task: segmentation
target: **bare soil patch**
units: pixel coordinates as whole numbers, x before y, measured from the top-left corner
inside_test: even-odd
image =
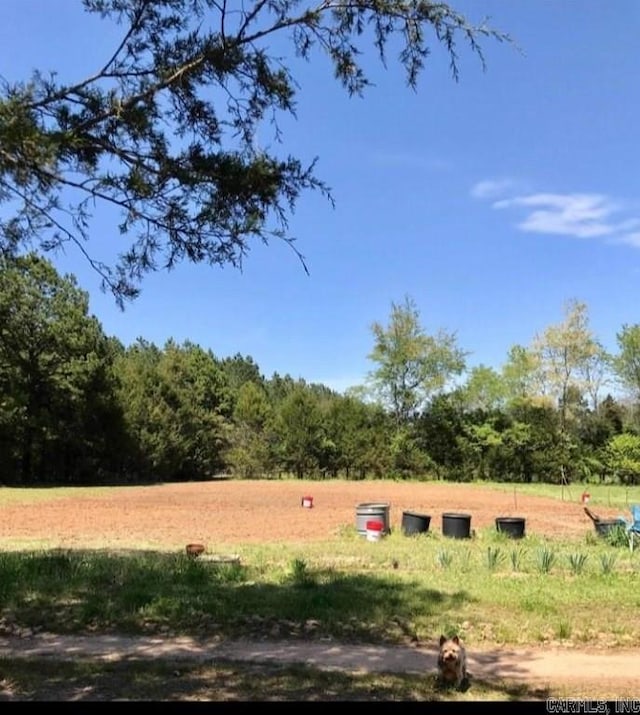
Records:
[[[355,526],[357,505],[365,503],[388,503],[391,529],[400,529],[404,510],[431,515],[430,531],[441,531],[441,515],[446,512],[471,514],[471,529],[476,530],[494,527],[496,516],[514,516],[526,518],[526,533],[547,536],[581,537],[595,529],[583,510],[577,490],[565,491],[565,500],[528,496],[468,484],[321,481],[214,481],[112,489],[90,497],[71,492],[69,498],[57,496],[31,503],[11,503],[1,507],[0,538],[7,544],[22,542],[45,543],[52,548],[135,548],[176,549],[193,542],[213,545],[327,540],[334,537],[346,527]],[[598,515],[604,518],[615,517],[620,510],[597,508]],[[312,497],[312,508],[302,506],[304,497]]]

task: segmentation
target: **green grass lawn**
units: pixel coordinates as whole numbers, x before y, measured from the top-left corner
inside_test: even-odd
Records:
[[[441,632],[459,632],[476,647],[499,644],[530,645],[553,642],[621,647],[636,644],[640,637],[640,549],[631,553],[624,542],[617,545],[590,534],[580,543],[527,537],[516,541],[488,530],[469,540],[451,539],[428,533],[408,538],[395,532],[378,542],[368,542],[354,530],[331,542],[294,546],[271,545],[244,547],[237,554],[240,563],[221,564],[180,554],[146,552],[114,553],[95,551],[16,551],[0,553],[0,608],[4,621],[61,632],[100,631],[198,633],[233,635],[299,635],[395,642],[411,637],[426,640]]]

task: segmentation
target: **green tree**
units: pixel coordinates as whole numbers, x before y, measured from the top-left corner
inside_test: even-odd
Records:
[[[373,322],[374,347],[368,358],[379,366],[369,374],[369,384],[373,394],[393,413],[398,427],[405,424],[423,408],[431,397],[443,389],[452,377],[459,375],[464,371],[466,353],[458,347],[455,335],[442,329],[434,335],[428,335],[421,325],[419,312],[412,298],[406,297],[403,304],[392,303],[389,324],[385,326],[377,322]]]
[[[422,449],[430,458],[434,464],[438,478],[456,479],[462,477],[462,469],[464,462],[464,455],[461,443],[461,437],[464,433],[464,424],[462,411],[455,396],[451,394],[441,394],[436,396],[418,418],[416,429],[418,442]]]
[[[594,411],[598,410],[600,403],[600,394],[604,387],[610,384],[612,369],[612,357],[604,348],[599,341],[594,340],[593,350],[586,358],[581,367],[581,373],[585,389],[589,397],[591,407]]]
[[[606,463],[616,480],[624,484],[635,485],[640,483],[640,436],[634,434],[626,433],[617,435],[611,438],[607,444],[606,449]]]
[[[249,355],[245,357],[238,353],[233,356],[225,358],[220,361],[221,367],[225,374],[227,383],[232,394],[236,396],[239,391],[248,381],[260,386],[265,382],[260,372],[259,367]]]
[[[290,375],[280,376],[276,371],[269,380],[267,380],[265,385],[269,399],[272,405],[276,406],[288,396],[295,388],[301,384],[300,381],[295,381]]]
[[[502,376],[509,400],[530,397],[536,394],[537,384],[537,375],[539,367],[539,356],[529,349],[521,345],[514,345],[510,349],[505,363],[502,368]]]
[[[388,413],[379,405],[368,403],[364,403],[366,424],[359,434],[359,442],[354,465],[354,471],[359,478],[370,476],[377,478],[384,478],[388,476],[393,466],[389,445],[397,429]]]
[[[374,405],[368,404],[353,395],[335,395],[328,404],[328,408],[324,420],[327,437],[334,449],[329,470],[332,475],[337,477],[341,471],[347,479],[364,477],[370,470],[374,470],[373,465],[370,461],[372,454],[370,450],[375,440],[373,436],[375,422],[374,413],[380,409]]]
[[[587,304],[572,299],[565,306],[565,318],[560,324],[550,326],[534,339],[533,351],[538,355],[540,380],[545,394],[554,400],[559,413],[559,443],[561,480],[563,484],[576,477],[584,477],[582,462],[585,454],[579,439],[580,424],[586,415],[586,396],[590,395],[593,402],[597,405],[597,393],[602,382],[603,372],[599,369],[604,365],[605,353],[590,328]]]
[[[546,393],[555,398],[560,411],[560,424],[563,431],[570,416],[570,404],[580,399],[587,389],[586,377],[595,357],[601,354],[601,348],[590,329],[588,311],[586,304],[572,299],[565,305],[565,318],[560,324],[550,326],[534,339],[534,349],[538,356],[541,379]]]
[[[389,440],[390,464],[391,476],[398,478],[425,478],[429,472],[435,471],[436,466],[424,449],[413,425],[403,425],[399,428],[395,429]]]
[[[508,415],[512,423],[503,435],[503,443],[513,456],[513,473],[523,482],[544,482],[559,483],[572,475],[571,466],[568,461],[571,445],[567,439],[563,439],[559,424],[559,412],[548,400],[537,398],[521,398],[512,402],[509,407]]]
[[[60,276],[50,262],[33,254],[18,258],[0,257],[0,427],[2,431],[0,441],[5,478],[12,478],[25,484],[37,481],[98,481],[110,467],[109,448],[117,454],[120,446],[118,433],[119,419],[111,367],[117,346],[106,338],[97,319],[88,313],[88,295],[80,290],[72,276]]]
[[[503,405],[507,391],[504,378],[497,371],[490,367],[483,365],[472,367],[466,383],[461,391],[461,396],[467,410],[481,410],[487,412],[498,408]]]
[[[625,324],[617,334],[618,353],[613,358],[613,367],[616,375],[622,384],[633,396],[635,400],[640,400],[640,324],[629,325]]]
[[[162,350],[143,340],[139,340],[122,355],[118,365],[120,378],[119,392],[131,438],[137,450],[137,458],[131,469],[141,479],[178,479],[182,480],[207,478],[224,467],[224,458],[230,426],[229,399],[225,378],[220,366],[211,352],[189,342],[179,345],[170,339]]]
[[[133,481],[150,479],[162,463],[161,449],[162,444],[155,406],[160,394],[160,381],[158,373],[158,366],[161,359],[161,350],[154,344],[142,338],[138,338],[135,343],[126,348],[116,361],[116,369],[118,377],[118,398],[123,407],[129,442],[126,470]]]
[[[482,23],[475,25],[445,3],[422,0],[295,1],[289,0],[254,0],[230,5],[216,0],[83,0],[84,9],[122,27],[122,39],[111,55],[84,77],[63,81],[56,73],[36,72],[27,81],[0,84],[0,201],[18,210],[0,223],[0,250],[13,252],[33,238],[44,250],[72,242],[86,253],[85,241],[90,239],[94,204],[109,206],[120,213],[119,232],[130,239],[126,248],[112,266],[90,261],[119,301],[136,296],[141,279],[148,271],[171,267],[184,260],[240,266],[254,241],[269,242],[273,237],[287,241],[302,260],[286,225],[302,191],[317,190],[329,195],[328,187],[299,158],[261,147],[255,137],[275,124],[275,139],[280,140],[279,115],[295,115],[297,82],[281,48],[288,42],[292,54],[311,59],[316,50],[330,59],[335,75],[350,95],[361,94],[371,82],[364,71],[366,48],[373,48],[385,63],[388,45],[397,53],[409,86],[416,87],[419,73],[432,48],[431,39],[448,53],[453,74],[457,79],[459,38],[483,61],[481,42],[486,39],[508,40],[507,36]]]
[[[609,394],[600,404],[598,409],[598,413],[607,424],[611,435],[623,433],[625,413],[624,407]]]
[[[534,440],[535,432],[531,424],[510,419],[509,425],[502,431],[499,455],[494,464],[493,477],[498,480],[521,482],[533,482],[535,471],[535,457],[536,445]]]
[[[234,472],[245,478],[257,478],[269,473],[274,469],[273,409],[269,402],[264,388],[250,380],[243,383],[239,389],[233,415],[234,428],[230,438],[231,446],[227,454],[227,458]]]
[[[281,447],[281,457],[283,465],[287,471],[293,472],[299,479],[312,474],[318,469],[320,456],[325,436],[322,414],[317,396],[304,385],[298,384],[284,399],[278,408],[278,419]]]

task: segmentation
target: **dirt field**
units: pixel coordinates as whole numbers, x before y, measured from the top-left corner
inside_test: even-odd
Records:
[[[523,496],[511,490],[504,492],[467,484],[370,482],[216,481],[113,489],[89,498],[76,494],[67,499],[52,491],[52,499],[28,503],[10,503],[0,507],[0,542],[5,546],[43,543],[49,547],[72,548],[94,547],[175,549],[191,542],[201,542],[207,545],[324,540],[331,539],[347,526],[356,527],[358,504],[389,504],[389,522],[392,530],[400,528],[404,510],[431,515],[430,531],[441,532],[443,512],[461,512],[471,515],[471,530],[493,527],[498,516],[525,517],[527,535],[581,537],[595,529],[580,504],[580,488],[565,489],[565,500]],[[603,518],[615,517],[620,510],[594,507],[594,511]],[[311,497],[312,508],[302,507],[303,497]]]

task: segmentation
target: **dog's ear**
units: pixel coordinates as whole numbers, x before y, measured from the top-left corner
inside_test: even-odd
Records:
[[[459,643],[459,639],[458,635],[455,635],[452,637],[452,641],[456,644],[458,645]]]
[[[443,644],[447,639],[445,635],[441,635],[439,641],[440,646],[444,645]]]

